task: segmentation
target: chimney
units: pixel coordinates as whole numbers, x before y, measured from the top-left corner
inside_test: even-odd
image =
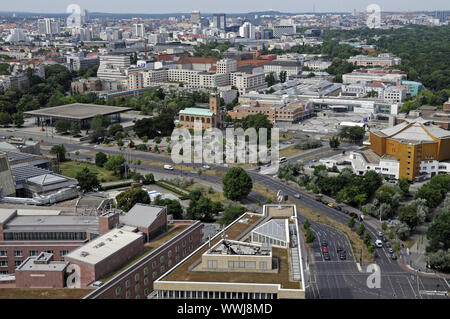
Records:
[[[119,223],[119,213],[113,212],[107,212],[98,217],[99,225],[99,234],[102,235],[106,233],[112,229],[116,228]]]

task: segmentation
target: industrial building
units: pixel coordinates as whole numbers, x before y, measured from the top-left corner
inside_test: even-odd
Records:
[[[305,299],[305,288],[296,207],[295,205],[264,205],[263,214],[251,213],[245,213],[201,246],[178,265],[156,280],[154,284],[155,291],[149,298],[165,299]]]

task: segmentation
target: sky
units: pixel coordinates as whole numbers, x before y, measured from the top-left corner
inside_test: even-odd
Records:
[[[48,13],[64,13],[69,4],[78,4],[82,9],[86,9],[91,12],[120,13],[188,13],[195,10],[206,13],[241,13],[272,10],[284,12],[327,12],[351,12],[355,9],[360,12],[365,11],[367,6],[372,3],[377,4],[381,7],[381,11],[419,11],[450,10],[450,0],[444,0],[350,0],[282,0],[278,1],[268,0],[166,0],[162,1],[150,0],[18,0],[12,1],[0,0],[0,11],[25,12]]]

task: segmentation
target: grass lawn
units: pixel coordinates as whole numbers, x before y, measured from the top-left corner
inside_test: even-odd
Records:
[[[293,136],[295,135],[285,133],[281,133],[279,136],[279,141],[284,141],[289,140],[295,137]]]
[[[209,192],[210,188],[211,187],[207,186],[197,183],[195,183],[191,185],[186,188],[190,191],[192,191],[194,189],[198,189],[207,197],[213,201],[215,201],[224,202],[226,199],[223,193],[217,191],[213,189],[211,190],[213,191]]]
[[[310,150],[306,150],[296,149],[295,144],[293,145],[292,145],[280,150],[279,152],[279,156],[282,157],[290,157],[296,155],[298,155],[306,152]]]
[[[60,167],[62,175],[69,176],[67,177],[75,178],[76,174],[80,171],[86,166],[91,171],[97,174],[99,181],[104,182],[109,182],[118,181],[121,179],[118,177],[113,175],[113,172],[107,170],[90,163],[74,161],[71,161],[60,163]]]
[[[52,289],[30,288],[0,288],[0,299],[80,299],[93,290],[89,289],[73,289],[69,288],[59,289]]]

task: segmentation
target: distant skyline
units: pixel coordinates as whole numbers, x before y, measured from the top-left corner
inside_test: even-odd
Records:
[[[365,11],[369,4],[378,4],[382,11],[421,11],[450,10],[450,1],[446,0],[372,0],[368,1],[354,0],[327,0],[313,1],[285,0],[276,2],[267,0],[229,0],[225,1],[195,0],[188,1],[182,0],[150,1],[146,0],[132,0],[122,1],[100,0],[18,0],[14,1],[0,1],[0,11],[43,13],[64,13],[69,4],[78,4],[82,9],[86,9],[91,12],[114,13],[132,13],[151,14],[174,13],[189,13],[194,10],[206,13],[244,13],[258,11],[268,11],[272,10],[290,13],[313,12],[353,12],[354,8],[357,12]]]

